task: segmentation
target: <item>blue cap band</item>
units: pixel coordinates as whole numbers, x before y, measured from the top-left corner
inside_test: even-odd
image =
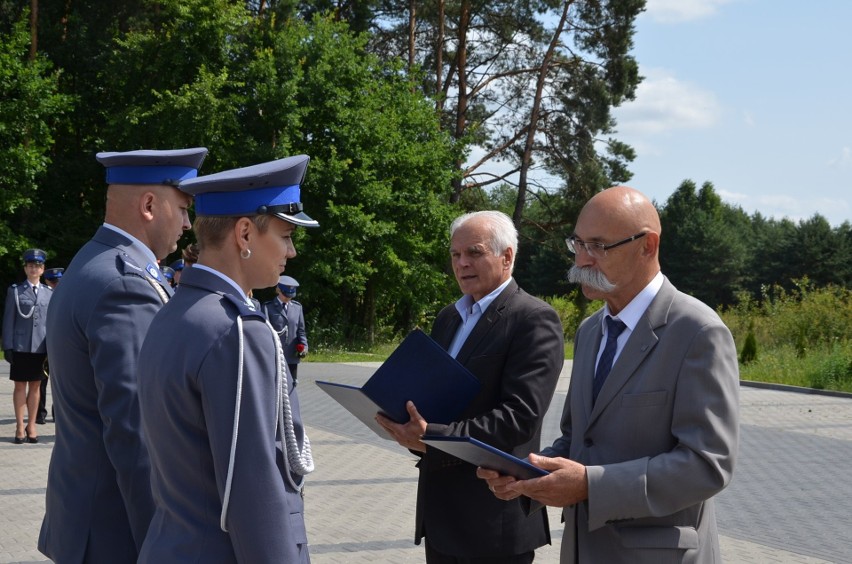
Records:
[[[300,185],[287,186],[270,187],[232,192],[211,192],[196,194],[195,199],[195,210],[197,215],[216,216],[253,215],[258,213],[258,208],[262,206],[268,207],[300,202]]]
[[[106,180],[108,184],[177,184],[179,181],[197,177],[198,173],[197,168],[181,166],[114,166],[106,169]]]

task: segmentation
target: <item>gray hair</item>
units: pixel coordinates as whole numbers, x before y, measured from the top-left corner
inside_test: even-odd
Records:
[[[483,220],[490,234],[489,243],[492,251],[495,255],[499,256],[509,248],[514,249],[510,271],[514,271],[514,265],[518,252],[518,233],[510,217],[502,212],[494,210],[485,210],[467,213],[456,218],[450,226],[450,233],[451,239],[457,230],[470,220],[475,219]]]

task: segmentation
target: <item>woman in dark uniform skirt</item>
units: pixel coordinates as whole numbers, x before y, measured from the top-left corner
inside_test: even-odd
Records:
[[[38,443],[36,423],[40,394],[40,384],[44,376],[44,364],[46,357],[46,340],[45,321],[52,290],[39,282],[44,270],[45,252],[39,249],[29,249],[23,255],[27,279],[19,284],[13,284],[7,291],[3,322],[3,348],[6,360],[11,364],[10,379],[14,381],[13,401],[16,423],[15,444]],[[24,417],[25,410],[28,416],[25,426]]]

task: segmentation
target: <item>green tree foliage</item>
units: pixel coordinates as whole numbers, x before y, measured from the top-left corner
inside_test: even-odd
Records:
[[[517,175],[512,215],[518,225],[525,215],[527,199],[550,189],[581,203],[601,188],[630,177],[624,164],[633,158],[632,149],[621,143],[606,139],[615,125],[609,109],[631,98],[640,79],[637,64],[630,54],[635,19],[645,6],[644,0],[611,0],[588,2],[569,0],[441,1],[435,2],[401,1],[383,3],[373,22],[376,31],[371,46],[377,53],[403,58],[424,69],[423,92],[436,98],[445,129],[459,142],[477,147],[484,156],[464,169],[462,158],[456,163],[463,176],[454,184],[453,201],[460,199],[464,191],[506,182],[510,175]],[[531,181],[531,173],[543,167],[565,183],[566,188],[537,186]],[[496,162],[504,164],[505,173],[494,174]]]
[[[723,205],[712,184],[707,181],[697,193],[695,183],[687,180],[682,183],[660,211],[662,230],[660,257],[662,270],[676,287],[698,298],[712,307],[733,302],[734,296],[742,287],[747,254],[746,245],[747,241],[743,234],[742,217]]]
[[[456,211],[448,204],[455,154],[450,138],[441,131],[432,104],[416,91],[399,66],[382,64],[375,56],[362,54],[365,38],[345,34],[343,25],[320,18],[300,45],[306,71],[298,95],[305,109],[302,146],[309,148],[312,160],[307,193],[320,204],[316,217],[323,227],[310,233],[305,245],[308,265],[303,274],[328,309],[319,317],[324,323],[339,323],[347,339],[372,341],[376,330],[385,324],[395,331],[406,331],[417,325],[428,325],[439,307],[448,301],[454,289],[443,268],[448,260],[448,226]]]
[[[447,229],[455,211],[448,202],[457,152],[450,137],[441,131],[432,101],[422,96],[399,63],[382,61],[365,50],[367,37],[352,34],[345,23],[319,15],[310,23],[288,14],[281,3],[261,9],[226,0],[159,0],[105,7],[97,21],[107,33],[100,35],[83,23],[93,7],[85,2],[44,13],[46,20],[58,16],[74,24],[61,39],[47,32],[49,49],[76,74],[75,91],[85,92],[75,113],[87,127],[61,137],[63,159],[73,153],[83,164],[62,160],[72,175],[53,177],[56,200],[83,222],[64,255],[67,261],[102,221],[103,169],[92,159],[95,151],[205,146],[211,150],[202,170],[203,174],[304,152],[312,157],[303,191],[306,206],[323,227],[299,234],[299,250],[304,257],[289,264],[287,270],[301,281],[303,297],[313,323],[330,327],[351,340],[371,342],[379,329],[400,332],[431,323],[431,316],[454,294],[445,270],[447,259]],[[97,38],[81,52],[99,50],[85,69],[64,50],[87,32]]]
[[[50,154],[54,141],[54,130],[69,102],[68,98],[59,93],[57,86],[58,74],[44,56],[29,57],[30,35],[27,25],[29,12],[23,11],[17,21],[12,22],[8,32],[0,32],[0,218],[0,254],[2,258],[2,272],[10,278],[20,275],[20,255],[25,248],[36,245],[48,251],[53,251],[44,229],[39,229],[39,219],[43,217],[43,211],[37,206],[41,180],[50,162]]]

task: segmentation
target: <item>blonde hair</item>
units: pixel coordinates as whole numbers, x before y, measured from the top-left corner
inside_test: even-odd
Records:
[[[267,215],[256,215],[252,216],[201,216],[197,217],[193,225],[199,251],[210,247],[217,248],[222,245],[228,233],[232,231],[237,221],[243,217],[246,217],[254,223],[260,233],[265,233],[269,228],[270,223],[273,216]]]

